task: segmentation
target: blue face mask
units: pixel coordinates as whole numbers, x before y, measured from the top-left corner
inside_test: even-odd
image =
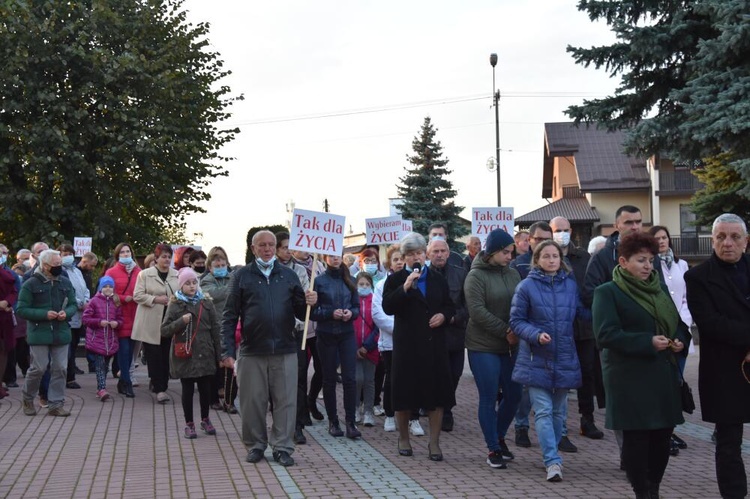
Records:
[[[127,266],[133,263],[133,261],[132,257],[120,257],[119,259],[119,263],[120,263]]]
[[[222,278],[227,276],[228,275],[228,271],[227,267],[219,267],[221,268],[217,268],[213,269],[213,275],[218,278]]]
[[[358,292],[359,296],[364,297],[370,295],[372,292],[372,288],[368,287],[360,287],[359,289],[358,287]]]
[[[6,263],[7,259],[7,255],[3,255],[5,254],[1,255],[0,256],[0,265],[4,265]]]
[[[69,267],[73,265],[75,260],[75,257],[71,255],[67,255],[67,256],[62,257],[62,262],[63,266],[65,266]]]
[[[376,264],[364,264],[364,271],[373,276],[377,273],[378,269],[378,265]]]

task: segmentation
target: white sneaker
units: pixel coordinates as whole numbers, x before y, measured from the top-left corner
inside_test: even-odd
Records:
[[[393,417],[387,417],[385,418],[384,427],[384,431],[387,432],[394,432],[396,431],[396,427],[395,418]]]
[[[411,420],[409,423],[409,430],[411,435],[416,436],[422,436],[426,435],[418,420]]]
[[[382,406],[383,405],[377,405],[373,408],[373,412],[375,416],[381,416],[385,415],[385,412]]]
[[[131,383],[133,387],[139,387],[140,385],[138,380],[134,373],[131,372]]]
[[[365,413],[363,419],[364,423],[363,423],[365,427],[373,427],[375,424],[374,416],[373,413]]]
[[[362,405],[360,405],[357,409],[355,415],[355,423],[358,424],[362,422],[364,409]]]
[[[562,470],[562,465],[558,464],[553,464],[546,468],[547,472],[547,481],[552,482],[557,482],[562,481],[563,477]]]

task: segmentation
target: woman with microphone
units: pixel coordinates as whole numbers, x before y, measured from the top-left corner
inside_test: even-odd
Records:
[[[386,314],[394,316],[392,371],[392,399],[399,436],[398,451],[400,456],[412,456],[413,452],[409,442],[409,418],[412,410],[422,408],[427,410],[429,416],[430,438],[428,449],[429,459],[442,462],[443,456],[439,444],[444,407],[454,406],[454,396],[446,345],[444,325],[450,322],[455,314],[455,308],[450,298],[448,284],[438,272],[430,272],[424,265],[426,253],[426,242],[423,236],[412,232],[403,238],[400,244],[405,263],[404,268],[388,277],[383,290],[383,309]]]

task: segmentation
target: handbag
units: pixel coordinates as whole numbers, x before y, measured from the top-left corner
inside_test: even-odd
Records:
[[[192,315],[184,331],[173,337],[173,349],[175,357],[185,359],[191,358],[192,356],[193,345],[200,323],[201,314],[202,314],[203,305],[201,302],[200,306],[197,321],[194,325],[194,323]]]
[[[692,390],[684,378],[683,377],[680,389],[682,409],[685,413],[692,414],[696,407],[692,392]]]

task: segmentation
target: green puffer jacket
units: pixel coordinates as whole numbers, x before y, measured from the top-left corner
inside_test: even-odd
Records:
[[[51,279],[38,270],[24,283],[19,294],[16,313],[21,317],[27,320],[27,341],[29,345],[66,345],[70,343],[72,338],[68,320],[73,317],[78,310],[75,291],[74,287],[68,278],[61,276],[55,279]],[[58,312],[64,309],[67,320],[48,320],[47,313],[52,310]]]
[[[518,271],[507,266],[491,265],[484,261],[484,250],[474,258],[471,270],[467,276],[464,285],[464,292],[469,319],[466,331],[466,349],[475,351],[491,353],[508,354],[511,350],[506,338],[509,326],[511,302],[517,286],[522,280]],[[516,344],[512,350],[518,349]]]
[[[197,304],[190,304],[172,297],[161,327],[161,336],[171,338],[176,334],[184,332],[186,325],[182,318],[187,312],[193,315],[193,323],[197,328],[190,358],[177,358],[174,353],[174,340],[170,348],[170,373],[172,378],[196,378],[215,374],[220,360],[220,334],[219,317],[212,300],[209,296],[207,296]],[[198,315],[201,319],[198,324]]]

